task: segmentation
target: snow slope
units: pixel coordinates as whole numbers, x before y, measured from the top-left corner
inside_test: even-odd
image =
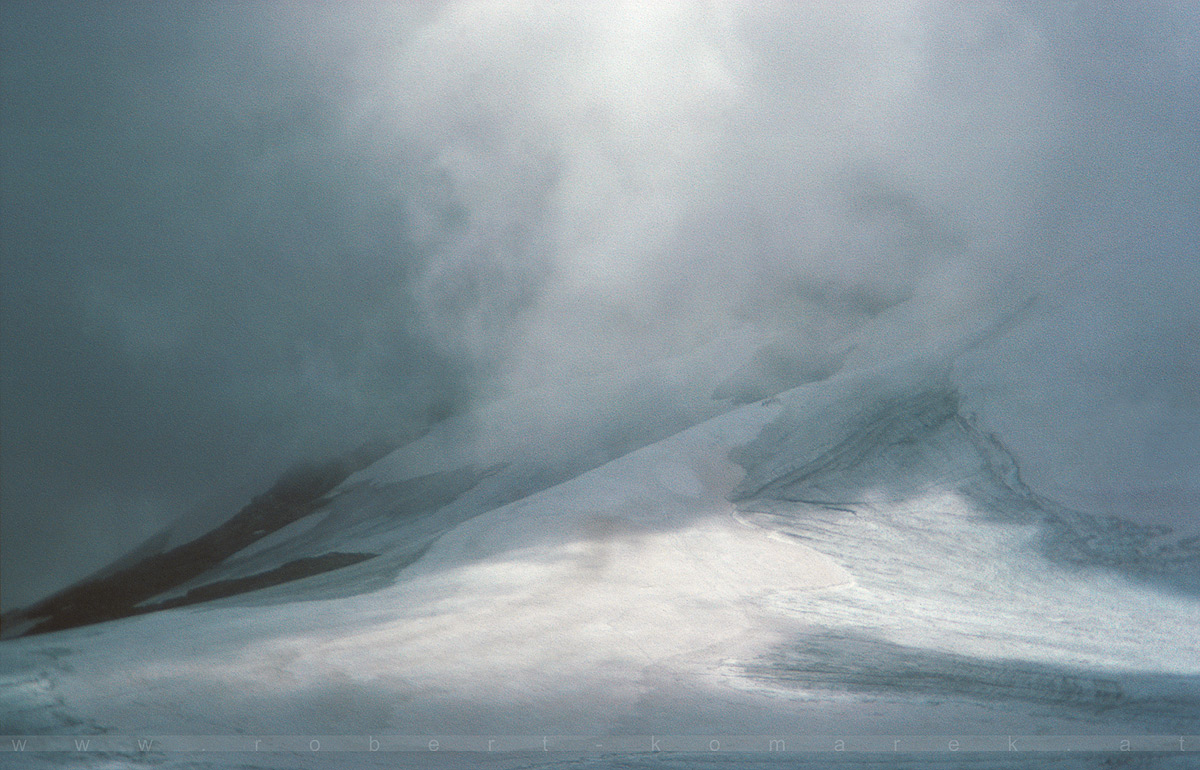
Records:
[[[1200,570],[1200,547],[1156,529],[1068,510],[1026,488],[1012,455],[965,410],[953,369],[954,357],[987,336],[975,328],[905,356],[867,356],[848,339],[846,363],[779,367],[766,379],[753,372],[771,335],[748,329],[655,367],[527,393],[449,422],[346,479],[319,511],[257,542],[170,595],[329,551],[378,554],[353,566],[227,599],[0,643],[0,708],[5,736],[111,736],[225,736],[232,753],[139,752],[117,741],[104,750],[7,754],[29,766],[301,767],[468,766],[819,766],[833,755],[762,753],[769,736],[879,737],[986,736],[1194,736],[1185,754],[1136,753],[1137,761],[1184,768],[1200,747]],[[945,753],[856,756],[862,766],[1019,766],[998,752],[957,756]],[[739,404],[711,396],[747,391],[746,380],[777,382],[781,368],[802,381],[764,401]],[[381,736],[472,750],[459,754],[365,752],[358,745]],[[499,755],[484,750],[489,740],[530,750],[546,742],[571,751]],[[1097,760],[1042,754],[1045,766],[1090,767]],[[248,751],[270,735],[294,749],[300,753]],[[302,750],[319,736],[328,752],[341,741],[357,751],[323,755]],[[650,753],[646,737],[669,736],[663,753]]]

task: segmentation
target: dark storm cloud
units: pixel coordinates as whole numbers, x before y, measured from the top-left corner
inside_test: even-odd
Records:
[[[1003,430],[1029,465],[1063,470],[1060,489],[1095,489],[1106,472],[1113,488],[1174,488],[1185,512],[1196,489],[1195,299],[1195,160],[1197,21],[1190,7],[976,3],[500,3],[436,4],[27,4],[4,11],[4,522],[6,607],[74,578],[205,499],[230,506],[297,458],[340,450],[371,434],[401,434],[467,399],[662,354],[745,319],[791,328],[813,350],[895,307],[892,338],[901,343],[1040,295],[1035,324],[965,363],[960,376],[987,396],[974,406]],[[1107,410],[1103,441],[1092,441],[1098,410]]]
[[[368,164],[346,136],[342,109],[354,96],[350,74],[335,52],[315,50],[306,39],[319,21],[331,36],[346,34],[332,13],[283,28],[271,5],[194,4],[78,5],[12,5],[4,11],[4,479],[6,603],[55,584],[96,566],[184,511],[216,495],[218,506],[268,482],[293,460],[346,448],[374,433],[402,434],[456,398],[453,366],[424,340],[425,332],[411,322],[405,283],[422,255],[404,234],[402,182],[391,169]]]

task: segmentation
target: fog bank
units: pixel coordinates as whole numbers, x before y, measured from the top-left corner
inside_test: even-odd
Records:
[[[407,437],[436,419],[512,390],[636,364],[686,348],[745,322],[782,329],[815,355],[886,315],[897,355],[948,328],[971,328],[1030,300],[1023,324],[965,357],[955,369],[970,406],[1011,445],[1034,487],[1074,505],[1193,528],[1200,489],[1200,269],[1196,265],[1198,14],[1189,4],[1048,6],[1036,3],[428,2],[399,4],[15,3],[3,9],[0,245],[3,255],[3,606],[22,604],[81,576],[196,507],[229,513],[296,460],[342,451],[371,436]]]

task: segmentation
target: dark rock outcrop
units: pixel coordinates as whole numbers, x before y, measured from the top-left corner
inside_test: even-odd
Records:
[[[156,596],[200,576],[240,550],[323,507],[328,501],[327,495],[352,474],[372,464],[396,447],[386,442],[372,442],[340,457],[321,463],[302,464],[286,472],[266,493],[258,496],[225,523],[186,544],[148,556],[131,565],[78,583],[25,609],[6,614],[2,626],[19,630],[11,635],[25,636],[93,624],[152,611],[139,605]],[[275,584],[346,565],[343,560],[304,560],[302,566],[284,565],[264,585]],[[253,576],[246,585],[251,587],[260,576]],[[172,603],[152,609],[179,605]],[[371,555],[353,554],[366,559]],[[326,568],[312,571],[319,564]]]

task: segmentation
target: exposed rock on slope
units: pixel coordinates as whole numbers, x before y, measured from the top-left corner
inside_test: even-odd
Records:
[[[153,554],[120,569],[85,580],[23,610],[14,611],[4,618],[5,636],[28,635],[93,624],[190,602],[173,601],[161,606],[139,607],[143,602],[202,575],[232,555],[272,533],[315,512],[329,501],[325,496],[355,472],[368,466],[395,448],[383,442],[372,442],[350,453],[323,463],[300,465],[289,471],[265,493],[258,496],[228,521],[204,535],[172,549]],[[337,558],[294,565],[290,571],[273,577],[295,579],[355,562]],[[245,583],[244,591],[272,583],[269,578]]]

